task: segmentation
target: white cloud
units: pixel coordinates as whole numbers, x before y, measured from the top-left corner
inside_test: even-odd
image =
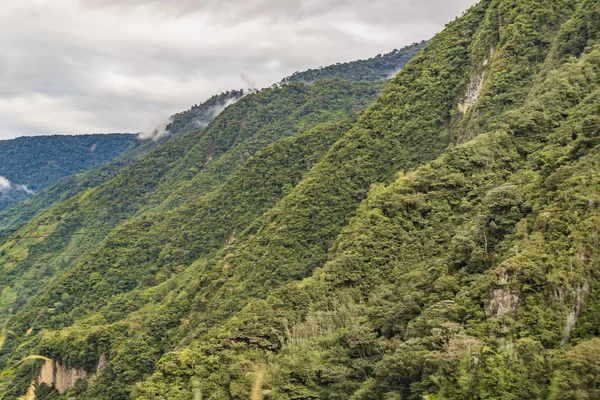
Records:
[[[173,122],[172,117],[168,117],[157,124],[152,124],[149,129],[139,133],[138,138],[141,140],[146,140],[150,139],[156,141],[168,134],[167,126]]]
[[[6,178],[2,176],[0,176],[0,192],[7,192],[14,189],[19,190],[31,195],[36,193],[32,190],[26,185],[20,184],[14,185]]]
[[[222,91],[246,87],[242,74],[259,87],[265,87],[296,71],[372,56],[428,38],[443,28],[444,24],[473,4],[475,0],[313,0],[205,0],[4,0],[0,17],[0,51],[3,55],[0,71],[0,139],[28,134],[116,132],[139,132],[160,115],[171,115]]]
[[[30,195],[36,194],[35,193],[35,191],[31,190],[27,185],[19,184],[20,185],[16,185],[16,189],[24,192]]]
[[[2,176],[0,176],[0,192],[4,192],[10,190],[11,188],[11,184],[9,180]]]

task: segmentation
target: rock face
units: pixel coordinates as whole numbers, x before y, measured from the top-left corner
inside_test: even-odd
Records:
[[[38,377],[38,384],[45,384],[49,386],[54,386],[58,391],[61,394],[67,389],[75,385],[80,380],[90,381],[95,378],[97,374],[106,364],[106,358],[103,354],[100,358],[95,374],[91,374],[81,368],[78,369],[65,367],[55,361],[46,361],[42,368]]]
[[[477,101],[482,90],[486,74],[485,69],[473,75],[471,79],[467,86],[464,96],[463,102],[459,103],[458,108],[459,112],[466,113]],[[495,52],[495,47],[491,45],[490,52],[490,57],[485,59],[482,64],[483,68],[487,67],[489,63]]]
[[[519,292],[510,289],[510,274],[505,270],[500,272],[496,288],[492,290],[491,297],[485,308],[487,317],[499,317],[508,313],[515,313],[519,300]]]
[[[474,105],[479,97],[482,89],[485,77],[485,71],[482,72],[473,77],[469,83],[466,90],[465,97],[463,102],[459,104],[458,108],[461,113],[466,113],[468,109]]]
[[[576,287],[574,295],[575,303],[572,308],[568,311],[564,337],[562,342],[565,343],[569,340],[571,332],[575,327],[578,317],[582,310],[585,303],[585,299],[586,295],[590,293],[590,286],[588,280],[581,286]]]

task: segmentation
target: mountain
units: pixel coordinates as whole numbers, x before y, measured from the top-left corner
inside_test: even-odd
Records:
[[[240,99],[245,93],[241,91],[229,91],[213,96],[203,103],[195,105],[188,110],[174,115],[165,123],[157,127],[154,131],[139,134],[131,146],[119,156],[110,162],[93,167],[64,178],[40,193],[16,204],[9,210],[0,214],[0,220],[4,230],[12,231],[61,200],[66,200],[85,190],[96,187],[113,178],[124,168],[142,157],[161,144],[207,125],[212,120],[229,105]]]
[[[185,111],[176,114],[150,132],[140,134],[141,141],[111,163],[106,164],[64,179],[38,195],[18,204],[12,209],[0,215],[0,220],[5,230],[13,231],[39,213],[59,201],[67,199],[87,189],[96,187],[114,177],[120,170],[146,154],[160,144],[187,133],[205,128],[223,110],[247,94],[242,90],[232,90],[213,96],[201,104],[197,104]],[[321,70],[312,70],[297,73],[292,77],[286,78],[282,82],[309,81],[328,79],[340,79],[350,81],[368,81],[375,82],[390,78],[392,74],[402,68],[427,42],[422,42],[390,53],[385,56],[322,68]],[[20,200],[25,198],[22,192]]]
[[[483,0],[440,32],[389,82],[376,83],[327,80],[309,84],[294,82],[247,95],[228,107],[205,128],[167,141],[120,171],[116,177],[53,206],[0,243],[0,319],[0,394],[15,400],[35,384],[38,399],[245,399],[599,399],[600,353],[599,215],[600,187],[600,3],[596,0]]]
[[[300,72],[296,72],[290,76],[283,79],[282,83],[293,82],[312,82],[322,79],[332,79],[336,78],[351,81],[372,81],[389,80],[395,75],[420,51],[427,45],[427,41],[422,41],[403,48],[399,50],[395,49],[389,53],[373,57],[366,60],[360,60],[323,67]]]
[[[135,136],[126,134],[108,134],[106,135],[82,135],[72,136],[62,135],[27,137],[0,141],[0,194],[0,211],[7,208],[32,194],[50,186],[62,178],[76,173],[99,164],[105,163],[120,155],[134,144]]]
[[[3,320],[26,304],[28,298],[37,293],[42,297],[55,294],[51,283],[59,279],[80,279],[70,273],[87,250],[97,249],[96,265],[102,268],[109,266],[100,254],[111,256],[103,248],[114,240],[129,240],[131,230],[138,232],[141,223],[142,231],[153,235],[157,245],[164,239],[170,241],[173,230],[154,231],[145,225],[157,215],[163,215],[165,224],[173,227],[184,218],[189,222],[188,228],[195,233],[199,222],[183,212],[189,207],[200,207],[236,170],[245,165],[252,169],[252,155],[276,141],[308,131],[324,122],[344,120],[365,107],[377,96],[383,85],[375,83],[352,83],[340,81],[324,81],[310,85],[296,83],[248,95],[226,109],[207,128],[170,140],[123,169],[114,179],[65,201],[29,222],[11,237],[6,239],[1,249],[2,281],[2,306],[0,310]],[[283,161],[292,163],[290,167],[297,167],[292,172],[278,171],[278,163],[257,161],[255,181],[262,182],[273,168],[273,199],[289,191],[301,177],[298,173],[309,167],[312,160],[324,151],[317,149],[333,142],[326,137],[341,130],[327,125],[318,129],[316,136],[297,143],[306,143],[307,155],[284,157]],[[175,260],[165,260],[168,264],[162,274],[156,271],[155,259],[148,253],[144,260],[137,258],[137,252],[149,250],[136,237],[131,243],[133,259],[126,256],[119,261],[131,265],[130,285],[154,286],[174,265]],[[255,191],[241,196],[241,202],[227,203],[228,208],[213,217],[216,232],[223,229],[222,218],[231,217],[238,221],[241,230],[249,218],[269,205],[261,186],[251,185],[247,190]],[[218,239],[197,243],[200,247],[181,254],[181,258],[190,258],[199,252],[210,251]],[[100,307],[115,298],[121,290],[104,292],[93,290],[98,296],[96,305]],[[63,317],[51,311],[45,324],[56,325]],[[240,172],[238,185],[253,182],[247,175]],[[206,209],[212,217],[211,210],[224,202],[209,202]],[[254,207],[249,209],[244,197],[256,197]],[[181,240],[191,240],[188,234],[181,233]],[[89,304],[85,301],[81,308],[82,315]],[[38,240],[51,232],[48,240]],[[5,344],[5,350],[11,344],[9,339]],[[224,198],[232,198],[233,194],[227,193]],[[295,148],[292,142],[289,152]]]

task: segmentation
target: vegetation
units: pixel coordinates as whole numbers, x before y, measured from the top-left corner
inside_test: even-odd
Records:
[[[0,220],[5,229],[15,230],[40,212],[59,202],[70,198],[88,189],[97,187],[113,178],[124,168],[145,155],[157,146],[182,135],[204,128],[228,106],[235,103],[248,93],[242,90],[232,90],[213,96],[204,102],[193,106],[188,110],[173,115],[165,125],[157,127],[155,131],[142,134],[148,139],[135,142],[122,156],[118,157],[112,162],[92,168],[81,173],[63,179],[38,195],[14,205],[19,201],[29,196],[25,191],[11,193],[12,200],[4,207],[15,205],[10,211],[0,214]],[[301,82],[336,78],[351,81],[377,81],[388,78],[403,66],[423,48],[426,42],[422,42],[374,59],[364,60],[324,68],[320,73],[314,70],[295,73],[296,78],[283,79],[288,83],[301,81]]]
[[[122,281],[121,289],[104,291],[94,285],[81,287],[97,298],[94,305],[86,300],[82,302],[79,315],[62,314],[73,305],[68,299],[84,298],[69,289],[70,294],[59,291],[60,302],[52,299],[58,292],[47,283],[60,277],[78,283],[90,282],[86,272],[71,275],[69,271],[77,271],[79,260],[86,265],[92,258],[98,271],[91,272],[94,277],[104,277],[115,260],[132,266],[131,274],[141,287],[154,286],[167,278],[178,265],[161,255],[157,232],[168,241],[172,239],[173,230],[149,231],[147,222],[159,213],[176,224],[185,219],[207,200],[200,196],[214,189],[236,169],[246,164],[253,165],[251,154],[280,138],[296,135],[323,121],[345,119],[374,99],[381,89],[379,84],[326,81],[310,86],[298,83],[249,95],[225,111],[205,130],[193,132],[167,142],[121,171],[117,177],[95,189],[89,190],[66,201],[30,222],[4,243],[1,261],[3,266],[2,283],[3,305],[1,310],[4,317],[18,310],[32,294],[43,288],[42,302],[52,304],[41,316],[34,310],[32,332],[37,333],[42,326],[60,327],[84,315],[87,306],[100,307],[120,292],[132,289],[133,282]],[[246,196],[257,196],[257,207],[268,207],[268,199],[287,193],[300,178],[302,170],[309,167],[345,130],[335,126],[321,128],[312,139],[297,138],[305,153],[274,152],[275,159],[257,170],[257,182],[264,182],[266,170],[273,169],[273,194],[269,197],[262,186],[254,185],[247,188],[241,183],[251,183],[248,174],[241,175],[236,186],[253,191]],[[248,214],[256,216],[257,209],[248,209],[246,203],[229,203],[223,200],[232,199],[231,191],[206,207],[226,206],[227,214],[214,214],[211,207],[207,209],[208,216],[216,218],[211,228],[222,230],[223,218],[235,210],[240,216],[231,221],[242,229]],[[147,232],[157,256],[167,262],[164,273],[152,278],[154,263],[139,232]],[[14,326],[10,330],[16,333],[13,343],[20,352],[27,349],[17,338],[30,331],[31,326],[22,331]],[[124,254],[110,253],[124,241],[129,242],[132,257],[123,258]],[[185,200],[192,202],[185,205],[192,208],[186,211],[181,207],[177,213],[165,214],[164,210],[172,209]],[[180,238],[182,246],[196,238],[183,231]],[[192,219],[187,231],[194,235],[200,220]],[[200,242],[198,251],[210,251],[211,245]],[[290,162],[294,173],[285,172],[285,162]],[[5,344],[5,351],[10,350],[11,338]],[[192,253],[179,256],[191,260]],[[146,213],[142,208],[158,208]],[[148,273],[137,275],[148,267]],[[173,256],[180,250],[173,248]],[[85,249],[94,251],[87,255]]]
[[[600,254],[600,3],[596,0],[483,0],[437,35],[380,93],[381,84],[322,80],[310,85],[295,82],[245,96],[218,116],[206,129],[186,134],[161,145],[105,183],[65,201],[25,225],[0,246],[2,333],[0,337],[0,393],[12,400],[26,393],[44,361],[26,358],[36,353],[65,367],[99,374],[94,380],[82,380],[61,394],[43,384],[34,387],[48,399],[243,399],[595,399],[600,397],[600,277],[597,270]]]
[[[0,219],[4,229],[14,230],[55,204],[68,199],[88,189],[97,187],[115,177],[123,169],[144,156],[161,144],[207,125],[228,105],[238,100],[244,95],[243,91],[230,91],[212,97],[202,104],[194,106],[189,110],[171,116],[171,123],[164,127],[165,131],[161,137],[155,137],[143,140],[132,140],[132,145],[121,155],[109,162],[80,172],[62,179],[39,194],[17,204],[9,210],[0,213]],[[54,136],[57,141],[61,140],[62,136]],[[22,191],[21,196],[28,194]],[[16,193],[12,192],[13,198]]]
[[[135,141],[134,135],[120,134],[110,134],[106,135],[50,136],[22,137],[11,140],[0,141],[0,176],[10,181],[11,187],[0,186],[0,212],[34,193],[52,185],[62,178],[76,173],[99,164],[105,163],[120,155],[133,145]]]
[[[380,54],[372,58],[344,63],[338,63],[334,65],[309,70],[301,72],[296,72],[290,76],[283,79],[282,83],[295,82],[312,82],[322,79],[331,79],[335,78],[350,81],[371,81],[373,82],[390,79],[394,76],[415,56],[427,45],[427,41],[422,41],[403,48],[399,50],[395,48],[392,52],[382,55]]]

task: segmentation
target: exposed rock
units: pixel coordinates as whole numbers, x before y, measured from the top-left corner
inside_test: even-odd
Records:
[[[76,369],[63,366],[55,361],[46,361],[42,368],[38,377],[38,384],[45,384],[49,386],[54,386],[60,394],[77,383],[77,381],[82,380],[90,381],[96,378],[96,376],[106,365],[107,361],[105,355],[102,355],[97,366],[95,374],[90,374],[82,368]]]
[[[236,236],[236,232],[234,229],[232,233],[226,241],[226,246],[230,246],[235,240]]]
[[[209,147],[207,153],[205,165],[207,165],[213,160],[216,143],[214,139],[210,142]]]
[[[470,82],[467,86],[463,102],[458,104],[458,110],[462,113],[466,113],[470,107],[474,105],[478,99],[482,89],[485,76],[485,71],[482,71],[471,78]]]
[[[108,362],[105,354],[102,354],[100,357],[96,370],[96,375],[106,366]]]
[[[563,344],[568,341],[571,333],[575,326],[579,315],[580,314],[585,303],[585,296],[590,292],[590,286],[587,280],[583,285],[576,288],[575,293],[575,303],[573,307],[568,311],[567,318],[563,340]]]
[[[466,113],[470,107],[471,107],[476,103],[483,88],[484,78],[485,80],[486,73],[485,69],[471,77],[471,79],[466,89],[463,102],[459,103],[458,108],[459,112]],[[482,64],[482,67],[487,67],[491,59],[495,52],[495,47],[492,45],[490,49],[490,58],[485,58]]]
[[[519,300],[519,295],[517,291],[510,289],[509,285],[510,277],[507,271],[505,269],[500,273],[497,285],[498,287],[492,290],[490,301],[488,303],[485,308],[486,314],[489,317],[498,317],[511,312],[516,312],[517,307]]]

